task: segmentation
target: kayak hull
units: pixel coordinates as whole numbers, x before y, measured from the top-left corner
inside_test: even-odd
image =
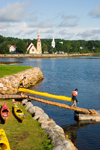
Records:
[[[25,117],[25,116],[22,110],[15,104],[14,107],[14,113],[17,118],[21,121],[24,121]]]
[[[2,129],[0,129],[0,149],[3,150],[3,149],[6,150],[11,150],[10,147],[9,143],[4,130]]]
[[[10,114],[10,111],[6,103],[6,101],[1,109],[1,116],[5,123],[8,119]]]
[[[67,97],[58,95],[48,94],[50,93],[39,92],[27,89],[23,88],[19,88],[19,92],[20,91],[33,94],[37,95],[51,98],[56,99],[67,101],[73,101],[71,97]]]

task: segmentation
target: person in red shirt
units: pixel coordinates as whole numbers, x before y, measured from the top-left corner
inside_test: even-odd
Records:
[[[71,107],[76,107],[76,102],[78,102],[77,97],[76,97],[78,94],[78,89],[75,89],[75,91],[73,91],[71,95],[72,95],[73,105],[72,103]]]

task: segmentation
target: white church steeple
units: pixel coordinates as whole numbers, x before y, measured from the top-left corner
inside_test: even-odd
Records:
[[[53,41],[52,39],[51,45],[54,49],[55,48],[55,44],[54,35],[53,37]]]

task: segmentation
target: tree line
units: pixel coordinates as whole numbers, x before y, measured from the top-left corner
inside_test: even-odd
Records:
[[[50,53],[48,54],[57,53],[69,53],[67,54],[76,53],[100,53],[100,41],[96,40],[95,41],[93,40],[86,41],[84,40],[67,40],[59,39],[55,39],[55,47],[54,49],[51,45],[52,39],[41,39],[42,49],[42,53]],[[32,42],[36,48],[37,39],[32,39],[34,40],[28,39],[22,39],[10,37],[4,37],[0,35],[0,54],[7,54],[11,53],[9,51],[9,46],[11,45],[15,45],[16,47],[16,53],[22,53],[22,54],[26,53],[27,45],[27,44]]]

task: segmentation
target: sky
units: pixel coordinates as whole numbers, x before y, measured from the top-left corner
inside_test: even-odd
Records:
[[[0,35],[4,36],[5,37],[12,37],[24,39],[37,39],[37,35],[39,30],[41,40],[42,39],[53,39],[53,35],[56,40],[58,38],[68,40],[87,40],[85,41],[92,40],[100,40],[100,0],[82,0],[84,1],[78,0],[3,0],[5,1],[0,0]]]

